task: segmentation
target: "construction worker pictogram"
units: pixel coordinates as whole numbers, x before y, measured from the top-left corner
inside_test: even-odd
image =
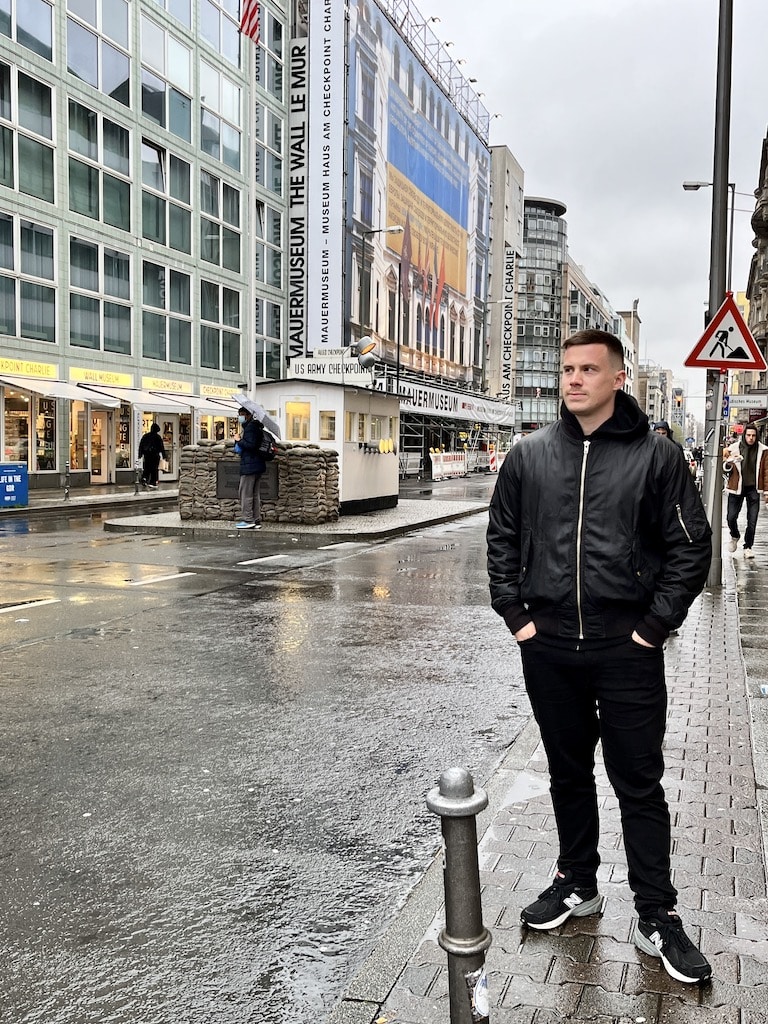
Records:
[[[691,367],[714,368],[724,371],[728,369],[741,369],[766,370],[766,362],[747,326],[731,292],[727,292],[725,300],[708,325],[702,337],[686,360],[685,365]]]

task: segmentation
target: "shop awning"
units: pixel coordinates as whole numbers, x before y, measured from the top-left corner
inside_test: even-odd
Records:
[[[27,390],[43,397],[88,402],[97,407],[106,408],[118,408],[120,403],[112,397],[90,392],[65,381],[34,379],[9,375],[1,375],[0,383],[20,390]]]
[[[203,415],[209,415],[223,417],[237,417],[238,404],[225,398],[219,399],[189,395],[173,394],[153,391],[152,394],[161,398],[165,398],[186,406]]]
[[[189,407],[185,405],[184,399],[180,396],[173,399],[140,389],[91,384],[86,385],[78,384],[77,388],[84,392],[94,392],[111,397],[116,400],[118,405],[122,403],[132,405],[148,412],[176,414],[187,412]]]

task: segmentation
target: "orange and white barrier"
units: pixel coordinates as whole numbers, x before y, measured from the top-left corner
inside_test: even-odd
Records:
[[[466,476],[468,471],[467,466],[467,456],[465,452],[452,452],[430,451],[430,457],[432,465],[432,480],[439,480]]]

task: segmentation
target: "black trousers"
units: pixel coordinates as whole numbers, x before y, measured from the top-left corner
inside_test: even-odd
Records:
[[[599,824],[594,767],[597,742],[601,740],[606,771],[619,803],[630,884],[639,916],[647,916],[661,907],[674,908],[677,894],[670,880],[670,815],[661,784],[664,768],[662,749],[667,705],[662,649],[643,647],[630,639],[613,646],[587,650],[565,649],[548,644],[537,636],[520,644],[526,686],[548,758],[552,800],[559,837],[559,869],[571,869],[578,885],[594,886],[600,859],[598,850]]]

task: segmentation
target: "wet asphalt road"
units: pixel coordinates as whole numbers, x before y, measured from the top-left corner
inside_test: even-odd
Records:
[[[485,514],[384,543],[321,546],[262,534],[255,545],[104,534],[96,520],[30,522],[29,531],[0,535],[0,647],[4,724],[0,758],[0,882],[2,886],[0,988],[3,1024],[172,1024],[275,1024],[323,1018],[423,871],[439,845],[439,821],[425,810],[424,797],[445,767],[464,764],[481,783],[528,718],[516,651],[488,604],[484,538]]]

